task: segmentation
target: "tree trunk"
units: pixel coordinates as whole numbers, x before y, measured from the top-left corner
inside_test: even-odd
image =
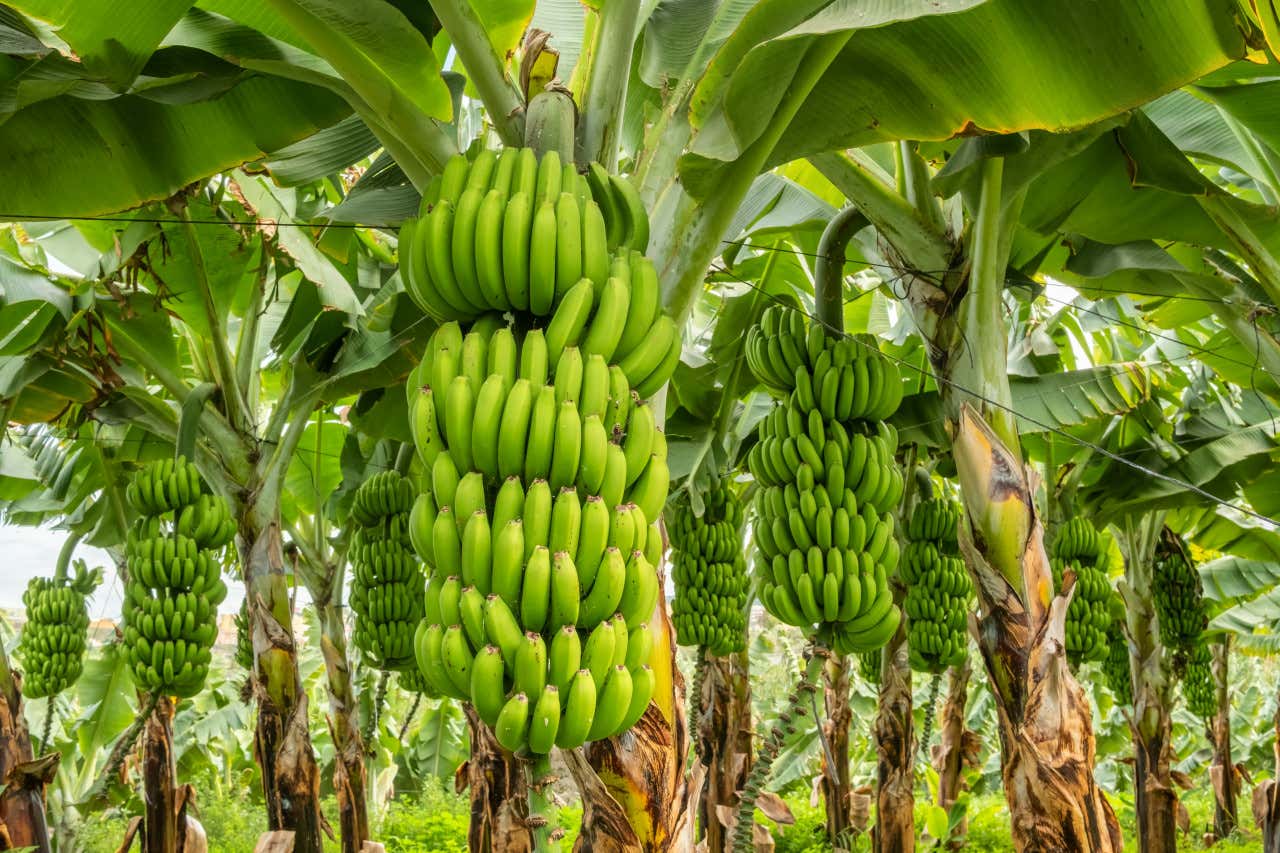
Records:
[[[144,853],[179,853],[180,842],[186,835],[185,820],[179,809],[175,759],[173,748],[172,721],[175,708],[169,697],[162,697],[146,722],[143,752],[144,824]]]
[[[1117,819],[1094,779],[1095,747],[1089,701],[1068,667],[1065,656],[1065,616],[1070,597],[1068,588],[1055,598],[1041,524],[1036,514],[1031,481],[1019,458],[967,402],[956,423],[954,448],[968,519],[960,528],[960,543],[978,595],[978,641],[996,706],[1001,739],[1003,783],[1010,809],[1012,838],[1016,849],[1025,853],[1071,850],[1113,853],[1123,846]]]
[[[821,752],[821,774],[819,786],[824,806],[826,837],[834,847],[841,839],[846,840],[851,829],[852,789],[850,769],[849,746],[852,713],[849,702],[852,660],[847,656],[833,656],[824,667],[823,686],[826,719],[821,723],[824,742]]]
[[[1217,709],[1211,725],[1214,752],[1210,770],[1210,776],[1215,796],[1214,833],[1216,838],[1223,839],[1231,835],[1238,823],[1236,796],[1235,771],[1232,753],[1230,719],[1230,694],[1229,675],[1230,635],[1226,635],[1213,646],[1213,672]]]
[[[654,671],[655,689],[649,706],[635,727],[621,736],[586,744],[584,755],[614,802],[592,802],[591,811],[596,819],[611,822],[619,807],[634,834],[629,838],[591,825],[592,820],[584,810],[584,828],[576,849],[607,853],[615,851],[639,851],[655,853],[692,848],[693,821],[689,810],[692,791],[685,776],[685,761],[689,748],[689,734],[686,727],[683,680],[675,664],[674,630],[668,617],[665,597],[660,598],[649,626],[654,642],[649,662]],[[665,576],[660,567],[659,579],[665,586]],[[576,774],[580,787],[584,784],[580,774]]]
[[[296,646],[292,630],[292,601],[283,562],[281,534],[278,522],[273,520],[258,528],[249,521],[242,522],[240,545],[251,619],[256,672],[252,682],[259,710],[255,735],[255,757],[261,769],[269,830],[294,831],[294,848],[297,853],[322,853],[322,833],[326,830],[319,804],[320,774],[309,737],[307,697],[298,671]]]
[[[1025,469],[1009,383],[1004,295],[1006,264],[1022,196],[1004,197],[1002,158],[983,160],[976,210],[966,234],[965,252],[951,251],[951,271],[942,277],[914,274],[921,268],[899,254],[900,247],[886,247],[886,255],[904,276],[906,296],[925,342],[941,394],[967,515],[960,531],[961,547],[975,587],[978,606],[977,639],[997,710],[1001,738],[1003,782],[1010,810],[1014,847],[1019,851],[1117,851],[1122,847],[1118,822],[1093,777],[1095,750],[1090,705],[1065,660],[1065,617],[1070,591],[1055,597],[1042,525],[1035,508],[1033,475]],[[934,235],[932,242],[944,248],[946,236]],[[881,213],[874,211],[867,216],[876,223]]]
[[[1278,702],[1274,725],[1276,735],[1273,747],[1275,769],[1273,778],[1262,782],[1255,786],[1252,796],[1252,809],[1255,823],[1262,831],[1263,853],[1280,853],[1280,702]]]
[[[529,790],[525,774],[515,756],[501,748],[488,728],[479,719],[469,703],[464,706],[471,743],[470,757],[459,771],[459,783],[469,787],[471,812],[468,833],[468,847],[471,853],[531,853],[535,849],[533,835],[527,821]]]
[[[720,821],[720,807],[736,808],[739,791],[746,782],[753,761],[751,699],[748,652],[744,650],[728,657],[707,657],[702,688],[703,697],[694,697],[695,707],[706,709],[696,719],[699,760],[708,767],[700,805],[703,816],[704,839],[708,853],[726,853],[732,831]]]
[[[938,792],[938,805],[949,813],[964,789],[963,771],[966,759],[966,723],[967,691],[971,670],[970,660],[966,659],[964,663],[951,668],[949,690],[940,720],[940,741],[932,762],[939,775]],[[955,835],[962,837],[967,834],[967,816],[957,825]],[[960,843],[953,841],[949,846],[953,849],[960,849]]]
[[[49,853],[51,848],[45,813],[44,786],[56,775],[59,757],[53,754],[34,761],[31,741],[24,716],[20,677],[12,671],[5,650],[0,645],[0,780],[5,784],[0,796],[0,850],[34,848],[41,853]]]
[[[366,774],[363,743],[356,718],[358,708],[353,691],[347,654],[345,626],[341,611],[332,598],[320,609],[321,635],[321,648],[325,662],[329,703],[328,723],[335,752],[332,781],[338,812],[342,853],[360,853],[364,842],[371,839],[366,798]],[[333,598],[340,598],[340,580]]]
[[[914,811],[914,767],[915,745],[913,729],[911,674],[908,658],[906,623],[905,619],[884,650],[875,731],[877,754],[877,802],[875,832],[875,849],[881,853],[913,853],[915,840]]]
[[[1132,730],[1135,751],[1134,780],[1139,848],[1142,853],[1173,853],[1176,849],[1177,801],[1172,779],[1171,708],[1173,680],[1168,658],[1159,638],[1158,622],[1149,592],[1153,583],[1153,563],[1156,545],[1163,529],[1163,514],[1150,514],[1137,523],[1127,520],[1125,541],[1128,547],[1122,593],[1124,597],[1134,691]]]

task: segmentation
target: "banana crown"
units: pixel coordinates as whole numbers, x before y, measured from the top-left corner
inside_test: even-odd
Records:
[[[929,499],[917,504],[907,525],[910,541],[904,549],[900,565],[901,576],[908,589],[903,605],[909,620],[908,636],[909,658],[912,668],[920,672],[935,673],[963,662],[967,655],[967,620],[973,587],[958,550],[956,531],[960,508],[955,502],[943,499]]]
[[[895,462],[897,432],[883,420],[897,410],[904,390],[896,367],[868,344],[831,336],[793,307],[772,306],[763,313],[759,324],[748,331],[745,348],[749,368],[779,400],[757,429],[757,440],[748,453],[748,466],[758,483],[756,539],[762,559],[761,599],[768,611],[783,622],[813,630],[838,653],[868,652],[882,647],[897,629],[901,616],[888,581],[900,558],[892,513],[902,497],[904,480]]]
[[[424,614],[424,590],[421,564],[412,546],[410,534],[410,514],[417,496],[412,483],[397,471],[389,470],[375,474],[362,483],[353,497],[351,516],[353,527],[350,539],[349,558],[353,571],[349,603],[355,615],[353,642],[371,665],[384,670],[416,670],[412,638]]]
[[[703,495],[704,510],[701,516],[695,515],[686,502],[675,503],[667,512],[668,531],[672,546],[672,576],[676,590],[671,612],[679,644],[704,646],[712,655],[721,656],[745,649],[747,581],[740,529],[744,514],[740,499],[727,479],[721,479]]]
[[[220,577],[221,553],[236,535],[230,509],[224,499],[208,494],[196,467],[187,459],[165,459],[148,464],[137,472],[126,489],[126,497],[136,516],[126,539],[127,578],[123,606],[123,638],[136,684],[146,689],[189,698],[201,690],[207,675],[216,634],[217,608],[228,592]]]
[[[469,701],[506,749],[545,755],[554,745],[569,748],[627,731],[649,707],[655,678],[647,663],[653,641],[647,625],[662,591],[658,571],[664,546],[657,524],[670,488],[666,441],[646,398],[666,382],[679,357],[679,334],[659,310],[653,266],[637,252],[618,247],[601,287],[587,274],[588,257],[562,294],[552,288],[547,311],[527,309],[546,325],[512,326],[496,313],[479,313],[467,328],[452,320],[439,325],[407,386],[411,430],[422,475],[404,526],[388,526],[384,536],[359,546],[382,556],[385,540],[403,529],[429,575],[411,647],[424,684],[439,694]],[[570,222],[579,200],[560,194],[551,225]],[[532,267],[549,260],[530,257]]]
[[[1102,534],[1085,518],[1075,517],[1062,524],[1053,545],[1054,556],[1050,562],[1056,588],[1062,588],[1065,569],[1070,569],[1077,575],[1074,593],[1066,615],[1066,649],[1069,660],[1074,663],[1105,660],[1109,653],[1108,629],[1111,623],[1111,605],[1113,594],[1107,572],[1110,562],[1110,536]]]

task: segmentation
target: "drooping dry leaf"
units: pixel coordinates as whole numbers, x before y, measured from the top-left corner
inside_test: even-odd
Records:
[[[753,824],[753,849],[754,853],[772,853],[775,849],[775,843],[768,829],[759,824]]]
[[[794,816],[783,799],[775,793],[766,791],[757,796],[756,808],[776,823],[780,825],[792,825],[796,822]]]
[[[295,846],[295,832],[286,830],[279,830],[265,832],[260,836],[255,847],[254,853],[293,853]]]
[[[1255,826],[1259,828],[1263,827],[1269,812],[1272,790],[1277,784],[1275,780],[1265,780],[1253,788],[1251,799],[1251,805]]]
[[[1171,778],[1173,782],[1184,790],[1190,790],[1194,784],[1190,776],[1184,772],[1176,770],[1171,770]]]
[[[203,827],[197,819],[189,815],[186,818],[186,831],[182,853],[208,853],[208,845],[207,836]]]
[[[1179,830],[1184,834],[1189,833],[1190,827],[1190,818],[1188,810],[1182,801],[1178,799],[1177,804],[1176,815],[1176,823]]]

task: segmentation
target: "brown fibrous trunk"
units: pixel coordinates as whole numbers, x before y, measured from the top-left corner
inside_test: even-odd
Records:
[[[932,764],[939,774],[938,793],[938,805],[949,813],[959,798],[964,789],[963,771],[973,752],[973,742],[977,736],[966,729],[966,710],[968,694],[968,683],[971,673],[971,663],[967,658],[964,663],[951,668],[948,693],[940,718],[938,746],[934,747]],[[967,833],[967,816],[956,827],[954,835],[962,839]],[[947,845],[952,849],[960,849],[961,841],[953,840]]]
[[[364,757],[364,745],[356,719],[356,705],[346,651],[345,627],[340,610],[330,602],[321,607],[321,649],[325,661],[329,702],[328,724],[335,751],[332,779],[338,813],[342,853],[360,853],[365,841],[371,840],[366,797],[367,778]]]
[[[1233,833],[1238,823],[1237,798],[1237,776],[1232,756],[1230,707],[1229,671],[1230,639],[1228,635],[1213,645],[1213,674],[1216,698],[1216,713],[1210,724],[1213,746],[1213,757],[1210,769],[1210,777],[1215,796],[1214,834],[1217,839],[1225,839]]]
[[[322,853],[322,834],[329,832],[320,810],[320,774],[309,736],[308,701],[297,667],[297,652],[292,630],[292,605],[285,577],[280,529],[274,520],[255,534],[243,523],[242,557],[251,619],[256,672],[251,680],[258,707],[254,751],[262,776],[269,829],[293,831],[296,853]]]
[[[1031,475],[969,403],[962,403],[953,445],[969,519],[960,525],[960,544],[978,596],[978,614],[974,628],[997,709],[1002,751],[1002,779],[1010,809],[1012,841],[1020,853],[1045,853],[1068,850],[1113,853],[1123,848],[1117,818],[1094,780],[1095,750],[1090,706],[1084,692],[1068,668],[1065,653],[1065,617],[1074,583],[1069,581],[1055,598],[1042,526],[1035,510]],[[984,529],[1003,536],[999,549],[1014,547],[1016,552],[1002,553],[982,538]],[[996,566],[1006,564],[1016,558],[1018,571],[1005,575]]]
[[[468,833],[468,848],[473,853],[531,853],[535,849],[532,829],[528,820],[529,789],[526,776],[517,758],[498,744],[492,733],[469,704],[464,706],[471,743],[470,757],[457,771],[457,789],[469,789],[470,805],[470,819]]]
[[[729,657],[706,657],[701,697],[692,697],[697,713],[693,722],[696,733],[698,758],[707,767],[706,780],[700,802],[705,845],[708,853],[724,853],[730,840],[731,830],[721,821],[722,809],[736,809],[738,792],[746,782],[753,761],[751,701],[748,654],[745,650]]]
[[[913,727],[911,673],[908,657],[905,619],[883,652],[877,716],[874,725],[877,756],[877,808],[874,834],[875,848],[880,853],[912,853],[915,843],[914,808],[914,767],[915,745]]]
[[[0,850],[34,848],[41,853],[49,853],[51,847],[45,812],[44,788],[56,776],[60,757],[55,753],[34,760],[32,746],[23,711],[20,676],[9,669],[7,656],[0,650],[0,730],[0,782],[4,786],[0,794]]]
[[[186,835],[185,809],[180,809],[172,735],[173,703],[168,697],[162,697],[145,724],[142,767],[144,796],[144,853],[177,853]]]

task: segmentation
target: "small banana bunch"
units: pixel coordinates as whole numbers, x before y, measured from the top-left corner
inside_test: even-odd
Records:
[[[869,684],[880,685],[883,654],[881,648],[872,651],[855,654],[858,663],[860,676]]]
[[[1101,663],[1105,681],[1112,692],[1117,703],[1122,706],[1131,706],[1133,701],[1132,690],[1131,668],[1127,641],[1123,632],[1123,604],[1118,595],[1113,595],[1111,601],[1112,617],[1106,634],[1107,652]]]
[[[904,550],[901,562],[901,577],[908,587],[903,607],[909,620],[908,646],[911,667],[919,672],[937,673],[963,662],[967,654],[966,627],[972,585],[958,551],[957,536],[958,508],[952,501],[931,498],[917,505],[908,524],[909,543]]]
[[[1201,719],[1208,719],[1215,715],[1217,708],[1216,688],[1214,683],[1212,671],[1212,652],[1207,642],[1199,637],[1190,650],[1182,682],[1182,691],[1189,711]]]
[[[189,698],[199,692],[206,678],[216,633],[217,607],[226,598],[226,588],[220,577],[220,552],[232,539],[236,530],[224,500],[203,493],[203,485],[195,466],[186,459],[155,461],[137,472],[125,492],[133,509],[140,513],[127,534],[126,551],[128,574],[123,605],[124,639],[136,683],[145,689]]]
[[[401,670],[415,666],[413,636],[423,615],[423,573],[410,539],[410,515],[417,493],[410,482],[395,470],[379,472],[367,480],[356,490],[352,506],[352,518],[355,524],[349,555],[354,573],[349,602],[356,617],[353,637],[355,644],[372,664],[383,670]]]
[[[1188,651],[1197,645],[1208,623],[1199,574],[1180,549],[1163,547],[1158,549],[1154,565],[1153,588],[1153,601],[1158,619],[1161,642],[1174,651]]]
[[[71,578],[31,578],[23,597],[27,620],[23,628],[17,652],[24,665],[23,695],[33,699],[58,694],[76,681],[81,673],[87,642],[88,616],[86,598],[101,582],[102,574],[98,568],[90,572],[82,562],[77,564],[75,576]]]
[[[749,366],[761,365],[760,380],[786,395],[758,425],[759,440],[747,456],[750,469],[763,488],[758,492],[756,538],[767,570],[760,592],[765,608],[782,622],[806,628],[817,626],[834,650],[841,654],[877,650],[896,632],[901,617],[887,577],[897,566],[899,554],[891,511],[902,497],[903,479],[894,462],[897,446],[897,431],[879,419],[895,411],[903,393],[896,367],[875,353],[861,354],[851,340],[833,340],[794,309],[775,306],[766,311],[760,326],[748,332]],[[785,359],[785,364],[773,361],[775,353]]]
[[[239,610],[233,618],[236,631],[236,647],[234,655],[235,662],[246,672],[252,672],[254,668],[254,653],[252,637],[252,630],[248,610],[248,597],[242,600]]]
[[[1104,566],[1107,555],[1103,549],[1104,540],[1090,522],[1082,518],[1072,518],[1062,526],[1054,543],[1054,556],[1051,563],[1055,586],[1061,588],[1065,569],[1074,571],[1077,579],[1074,593],[1066,615],[1066,648],[1070,661],[1075,662],[1104,659],[1108,652],[1107,633],[1111,620],[1109,603],[1113,594]]]
[[[518,346],[515,332],[490,315],[479,318],[465,335],[455,322],[438,328],[409,387],[412,432],[426,482],[409,515],[409,539],[430,570],[424,600],[425,615],[413,639],[417,663],[427,683],[441,694],[469,701],[505,749],[541,754],[622,733],[645,713],[655,685],[647,662],[653,642],[647,625],[662,589],[656,568],[664,548],[657,522],[669,488],[665,438],[616,357],[586,320],[557,324],[570,293],[545,328],[529,329]]]
[[[668,531],[673,549],[672,576],[675,586],[672,615],[680,645],[702,645],[714,656],[724,656],[745,648],[747,582],[740,531],[744,516],[740,500],[728,480],[721,480],[704,495],[704,512],[699,518],[683,502],[668,513]]]

